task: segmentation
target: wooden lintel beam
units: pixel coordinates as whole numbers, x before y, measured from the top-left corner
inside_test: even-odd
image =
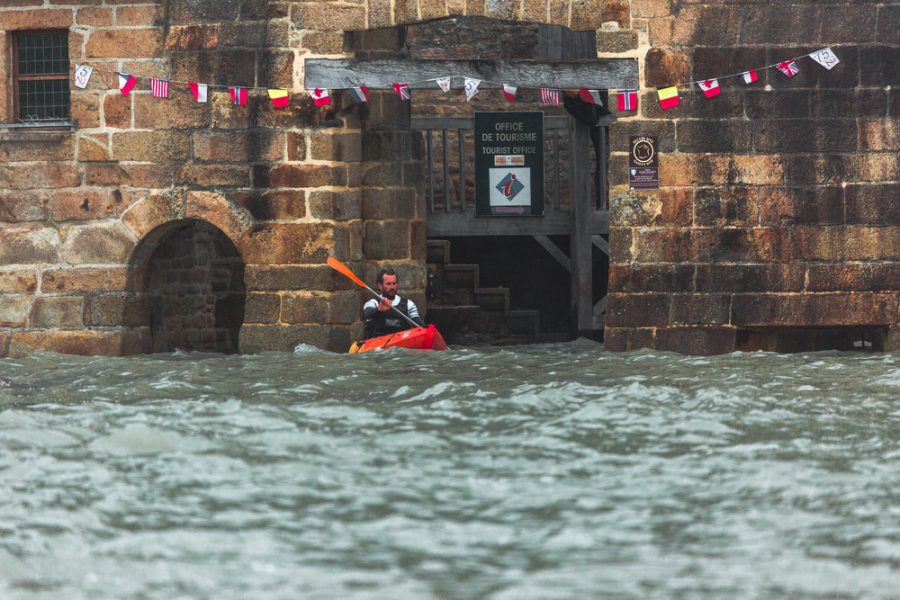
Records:
[[[463,88],[463,76],[482,80],[481,88],[499,88],[503,82],[527,88],[550,87],[556,88],[617,89],[638,88],[638,67],[635,59],[605,59],[560,61],[538,60],[423,60],[401,59],[350,60],[346,59],[306,59],[304,87],[336,89],[364,85],[370,88],[390,88],[393,83],[408,83],[412,89],[436,88],[436,84],[428,79],[453,76],[452,87]]]
[[[600,235],[595,234],[591,237],[593,245],[595,246],[608,256],[609,256],[610,251],[608,242]]]

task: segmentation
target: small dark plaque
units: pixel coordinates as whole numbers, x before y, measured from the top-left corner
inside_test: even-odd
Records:
[[[629,141],[629,171],[628,176],[630,189],[659,189],[659,167],[657,150],[657,138],[653,136],[630,136]]]
[[[476,112],[474,116],[476,216],[542,216],[544,208],[543,155],[543,112]]]

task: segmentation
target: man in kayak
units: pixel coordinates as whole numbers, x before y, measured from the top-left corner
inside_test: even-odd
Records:
[[[366,322],[365,337],[369,338],[381,336],[413,328],[410,324],[396,313],[391,307],[395,308],[409,317],[422,328],[424,326],[416,306],[411,300],[397,296],[398,277],[394,269],[386,268],[379,271],[376,278],[376,286],[379,292],[383,297],[381,301],[374,299],[367,301],[363,307],[363,311]]]

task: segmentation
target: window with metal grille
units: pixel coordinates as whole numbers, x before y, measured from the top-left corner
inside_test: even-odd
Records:
[[[56,31],[25,31],[15,32],[13,39],[14,88],[15,116],[19,122],[43,122],[68,121],[70,117],[69,65],[68,54],[68,30]]]

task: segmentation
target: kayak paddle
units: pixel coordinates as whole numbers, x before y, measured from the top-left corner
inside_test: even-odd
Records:
[[[380,301],[385,298],[366,284],[360,279],[343,263],[332,257],[328,257],[327,262],[328,266],[339,272],[351,280],[357,285],[366,289],[376,298]],[[393,310],[416,328],[422,327],[416,323],[408,316],[392,305],[391,308]]]

